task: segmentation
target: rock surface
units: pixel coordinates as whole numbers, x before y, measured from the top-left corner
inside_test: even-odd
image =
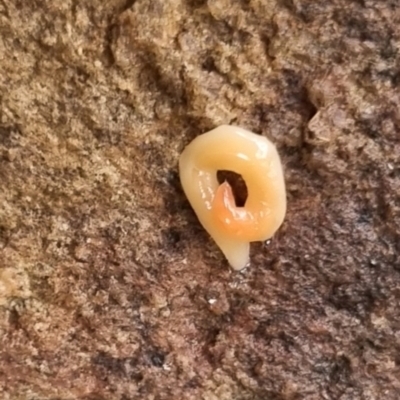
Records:
[[[189,399],[197,400],[398,399],[400,390],[400,10],[397,0],[119,0],[78,2],[74,0],[1,0],[0,13],[0,397],[5,400],[146,400]],[[270,243],[252,245],[252,266],[242,273],[231,272],[222,256],[197,221],[180,187],[176,164],[181,150],[197,135],[223,123],[233,123],[269,137],[276,143],[285,165],[289,209],[284,226]]]

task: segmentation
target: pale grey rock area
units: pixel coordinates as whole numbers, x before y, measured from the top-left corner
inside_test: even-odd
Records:
[[[398,0],[89,0],[0,0],[0,399],[8,400],[397,400],[400,396],[400,10]],[[233,272],[197,220],[182,191],[177,171],[179,153],[194,137],[221,124],[236,124],[270,138],[277,146],[284,164],[289,206],[285,223],[270,243],[252,245],[251,266],[241,273]]]

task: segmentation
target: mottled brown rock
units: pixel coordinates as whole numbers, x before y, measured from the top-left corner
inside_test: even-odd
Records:
[[[2,0],[0,6],[0,398],[7,400],[185,400],[321,400],[396,400],[400,395],[400,10],[397,0],[136,0],[82,1],[62,0]],[[178,153],[197,135],[222,123],[234,123],[269,137],[278,147],[284,163],[288,194],[288,214],[283,227],[270,243],[253,245],[251,268],[235,274],[199,224],[180,188],[177,172]]]

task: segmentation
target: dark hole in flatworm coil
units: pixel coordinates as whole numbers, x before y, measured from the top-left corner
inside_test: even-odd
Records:
[[[231,187],[234,195],[235,201],[237,207],[243,207],[245,204],[248,196],[248,192],[246,184],[244,180],[241,175],[236,173],[232,171],[223,170],[219,170],[217,173],[217,179],[220,184],[227,181]]]

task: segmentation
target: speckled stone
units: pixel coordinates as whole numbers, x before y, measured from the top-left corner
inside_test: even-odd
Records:
[[[398,400],[400,391],[400,13],[399,0],[91,0],[2,0],[0,4],[0,396],[4,400],[170,400]],[[288,194],[288,212],[285,224],[270,243],[252,245],[252,266],[239,274],[231,271],[218,249],[200,226],[180,187],[176,166],[180,152],[194,137],[223,123],[233,123],[266,136],[276,143],[284,162]]]

